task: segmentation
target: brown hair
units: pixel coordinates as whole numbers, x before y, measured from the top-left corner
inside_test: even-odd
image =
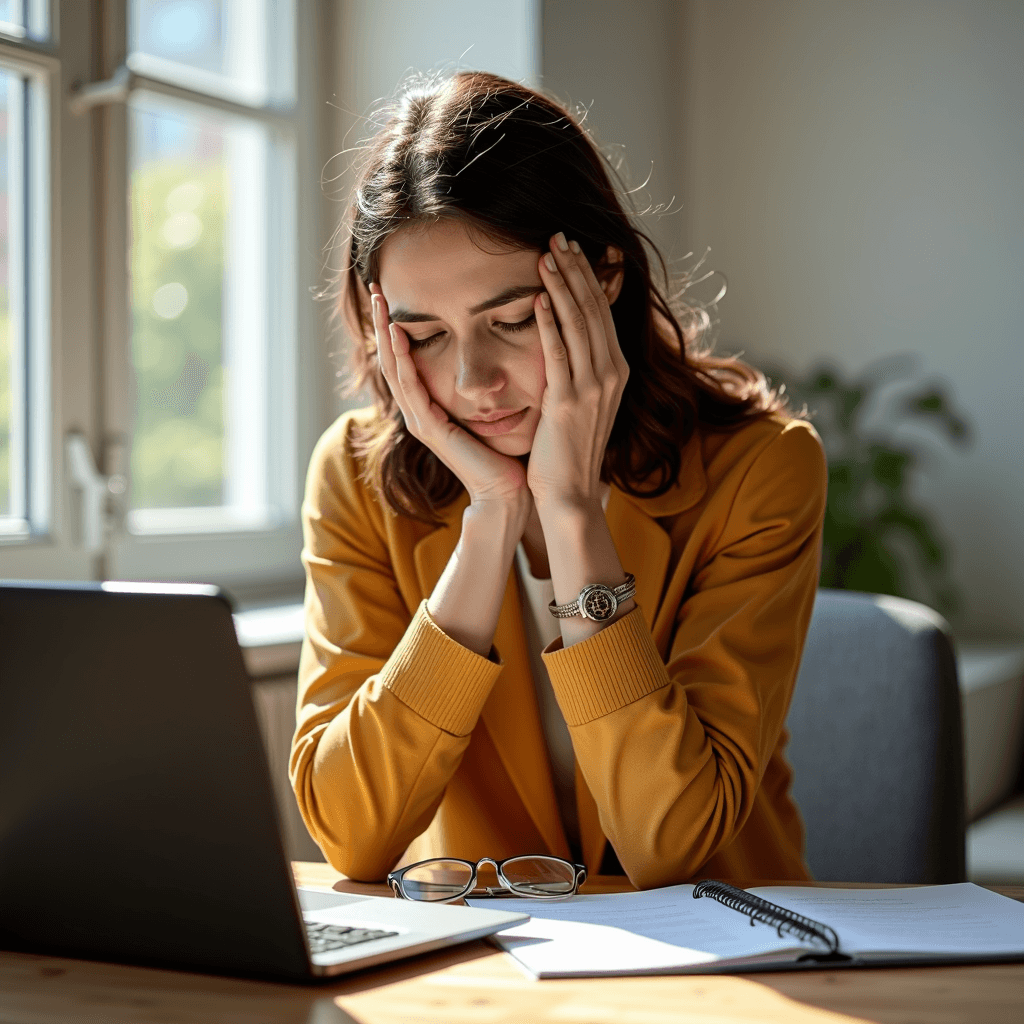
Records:
[[[671,303],[654,282],[645,243],[657,259],[667,283],[666,264],[651,239],[634,225],[621,200],[626,191],[612,184],[615,174],[597,146],[563,106],[530,88],[490,73],[463,72],[408,87],[389,109],[385,124],[366,146],[342,229],[346,259],[333,289],[337,310],[352,339],[346,395],[354,394],[370,380],[378,416],[353,438],[367,484],[396,512],[438,526],[437,513],[462,492],[462,483],[428,448],[410,434],[379,367],[369,307],[369,284],[378,278],[380,246],[390,234],[413,222],[430,223],[444,217],[461,217],[499,245],[542,252],[558,229],[577,240],[593,265],[603,261],[609,245],[622,253],[623,282],[612,312],[618,338],[630,372],[606,450],[602,474],[632,496],[661,496],[678,480],[682,450],[698,425],[718,431],[735,429],[751,419],[786,409],[761,372],[736,359],[713,356],[704,340],[711,322],[705,307],[682,301],[688,277]]]

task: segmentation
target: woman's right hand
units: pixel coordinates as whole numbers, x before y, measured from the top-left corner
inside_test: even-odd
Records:
[[[387,303],[378,283],[370,285],[374,328],[379,362],[389,388],[403,414],[408,431],[429,448],[458,478],[466,488],[473,505],[481,507],[506,506],[526,518],[531,504],[526,469],[517,459],[497,453],[449,418],[444,409],[432,399],[419,374],[412,356],[409,337],[397,324],[390,324]]]

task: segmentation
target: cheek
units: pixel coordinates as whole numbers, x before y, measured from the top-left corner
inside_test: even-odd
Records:
[[[547,383],[543,347],[538,337],[529,352],[529,357],[525,361],[523,383],[526,391],[538,398],[542,395]]]
[[[433,400],[447,407],[445,382],[446,378],[444,370],[437,359],[428,359],[422,351],[412,352],[412,358],[419,377]],[[453,388],[449,387],[446,391],[450,392]],[[448,378],[452,377],[449,372]]]

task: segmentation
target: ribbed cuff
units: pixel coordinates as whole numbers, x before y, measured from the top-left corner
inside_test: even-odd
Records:
[[[551,653],[541,654],[565,720],[569,726],[579,726],[608,714],[636,701],[668,684],[670,680],[640,608],[636,607],[623,617],[584,640]]]
[[[434,726],[453,735],[468,735],[476,724],[483,706],[503,667],[503,663],[492,645],[491,655],[497,660],[486,659],[458,643],[437,626],[428,615],[425,598],[419,606],[405,634],[381,671],[382,683],[401,701]]]

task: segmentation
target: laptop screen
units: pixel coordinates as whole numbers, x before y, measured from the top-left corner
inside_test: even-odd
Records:
[[[309,969],[294,888],[278,832],[277,813],[246,673],[227,598],[213,587],[28,583],[0,585],[0,917],[0,945],[39,952],[223,972],[308,977]]]

